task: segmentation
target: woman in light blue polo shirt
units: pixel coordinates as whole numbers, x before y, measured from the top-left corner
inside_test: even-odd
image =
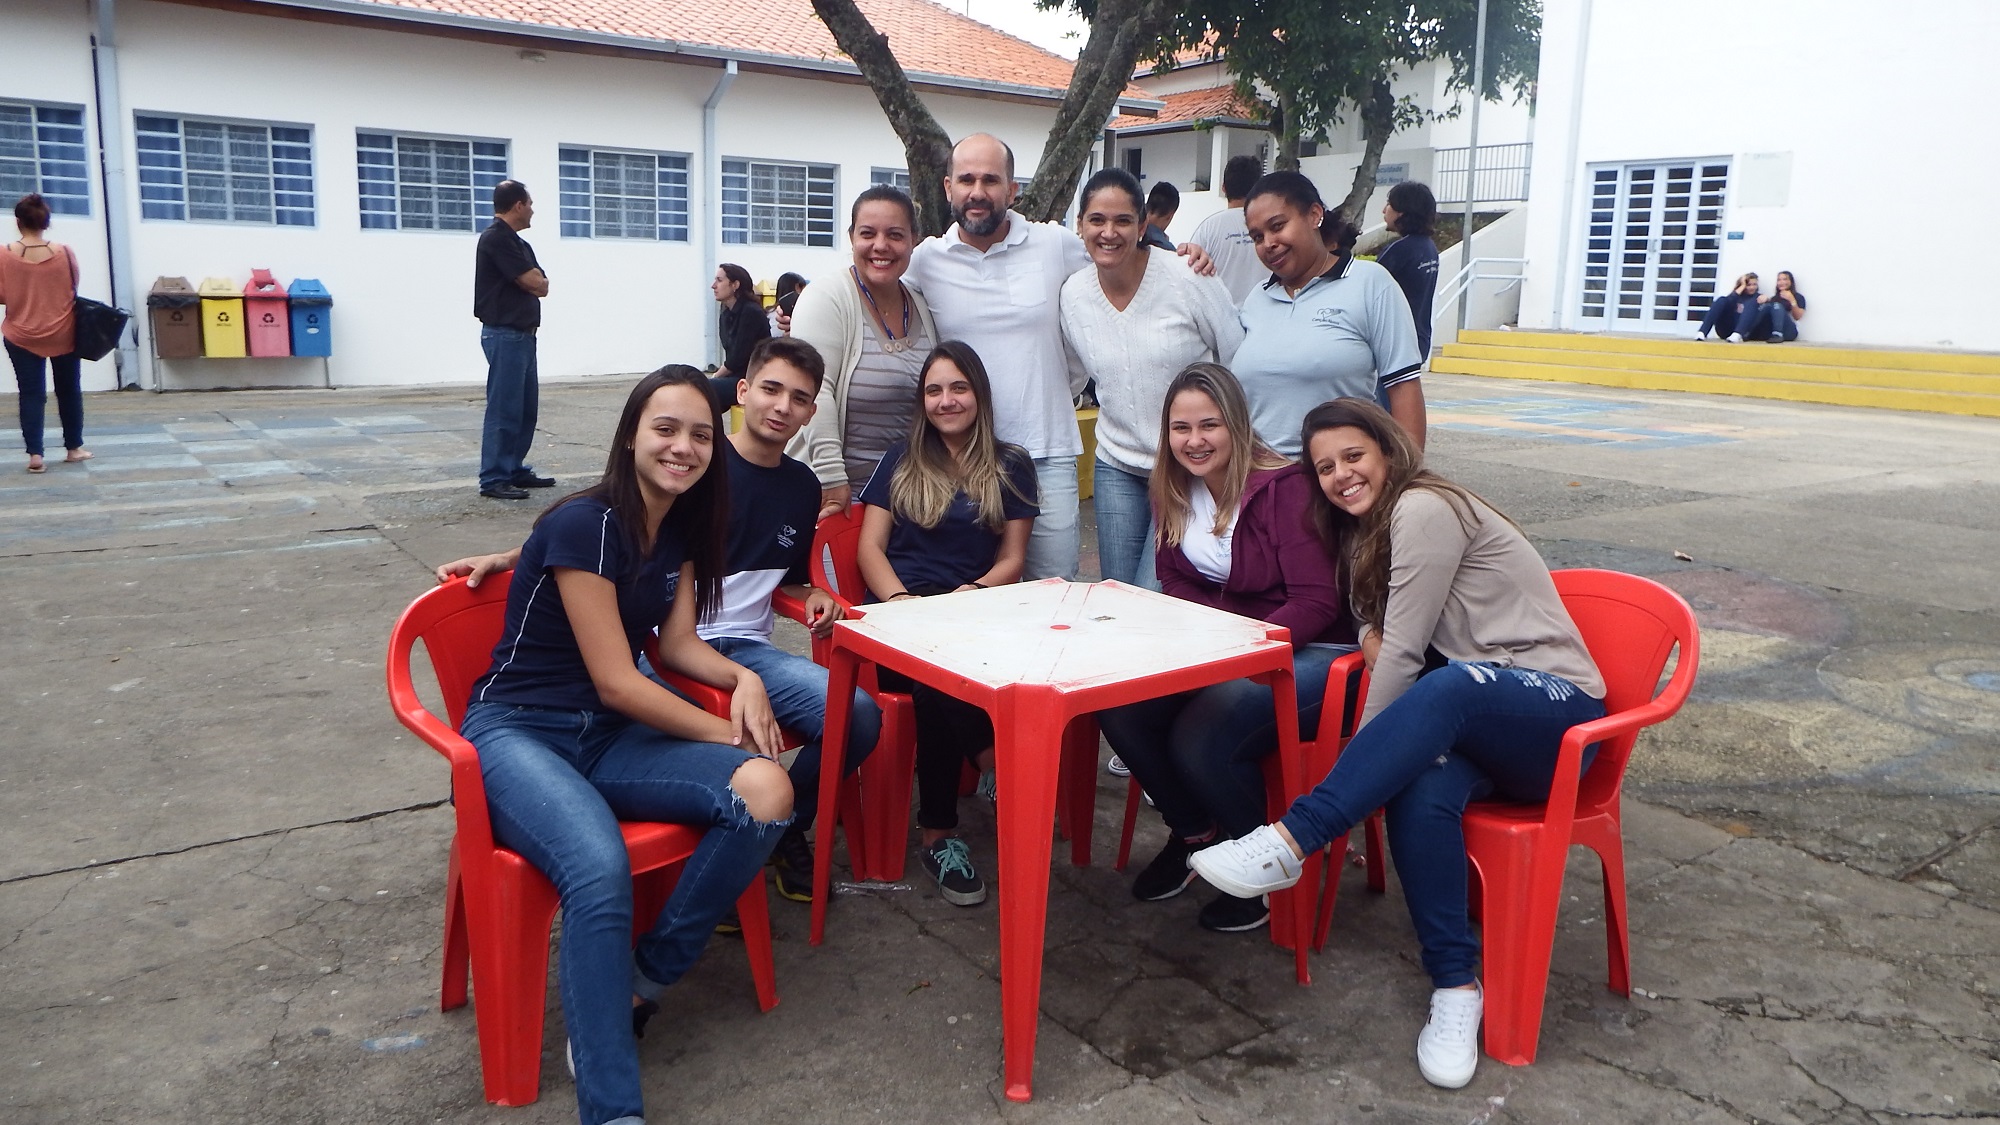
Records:
[[[1410,307],[1393,277],[1376,263],[1355,260],[1350,253],[1353,227],[1327,208],[1311,180],[1298,172],[1278,172],[1261,177],[1245,200],[1245,220],[1258,255],[1273,277],[1246,296],[1240,314],[1246,335],[1231,366],[1249,398],[1256,436],[1290,458],[1300,456],[1300,422],[1318,404],[1343,396],[1386,401],[1391,413],[1421,447],[1425,438],[1425,406],[1420,381],[1422,362]]]

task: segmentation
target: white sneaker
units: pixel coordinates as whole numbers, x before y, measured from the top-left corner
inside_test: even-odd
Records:
[[[1291,887],[1301,878],[1302,863],[1274,826],[1264,824],[1242,838],[1217,844],[1195,853],[1189,858],[1189,866],[1211,885],[1239,898],[1250,898]]]
[[[1483,990],[1477,987],[1471,990],[1453,988],[1434,990],[1429,1021],[1420,1033],[1417,1043],[1417,1056],[1420,1071],[1425,1080],[1436,1086],[1452,1089],[1464,1087],[1475,1073],[1478,1057],[1478,1037],[1483,1011]]]
[[[1129,777],[1130,773],[1129,767],[1123,762],[1121,757],[1114,753],[1106,764],[1106,772],[1113,776],[1122,777]]]

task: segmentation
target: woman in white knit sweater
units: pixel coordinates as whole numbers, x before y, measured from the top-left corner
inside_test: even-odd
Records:
[[[813,469],[822,487],[821,517],[846,509],[854,492],[867,482],[888,446],[908,437],[919,397],[916,390],[924,360],[938,341],[931,314],[920,293],[901,282],[917,240],[914,208],[909,196],[894,187],[878,185],[861,192],[852,207],[849,229],[853,265],[841,275],[801,289],[790,323],[790,335],[816,347],[827,367],[814,416],[786,450]]]
[[[1148,496],[1166,387],[1180,371],[1195,362],[1229,363],[1244,334],[1224,284],[1215,278],[1198,276],[1173,253],[1153,251],[1142,243],[1146,215],[1142,190],[1133,175],[1115,168],[1098,172],[1084,186],[1078,229],[1094,264],[1068,277],[1060,293],[1061,326],[1071,362],[1096,384],[1099,407],[1094,493],[1102,577],[1159,589],[1154,570],[1154,526]]]
[[[1340,566],[1372,673],[1360,727],[1325,780],[1294,803],[1281,821],[1194,854],[1189,863],[1209,883],[1243,898],[1290,886],[1300,876],[1300,858],[1344,835],[1377,808],[1385,808],[1390,846],[1433,989],[1430,1019],[1417,1040],[1418,1064],[1428,1082],[1451,1089],[1465,1085],[1475,1072],[1483,999],[1477,977],[1481,947],[1468,918],[1468,877],[1462,818],[1467,802],[1491,795],[1514,801],[1545,801],[1552,785],[1562,739],[1570,727],[1604,716],[1605,685],[1539,554],[1512,522],[1469,491],[1423,468],[1422,455],[1404,428],[1370,400],[1343,398],[1314,407],[1305,417],[1301,444],[1319,484],[1312,506],[1313,521]],[[1588,770],[1595,746],[1585,749],[1582,768]]]

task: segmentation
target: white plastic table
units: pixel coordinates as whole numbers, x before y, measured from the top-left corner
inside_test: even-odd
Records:
[[[823,761],[842,761],[854,683],[862,661],[892,669],[988,711],[995,729],[1001,973],[1006,1096],[1015,1102],[1030,1099],[1054,819],[1066,731],[1074,719],[1111,707],[1251,676],[1272,685],[1276,715],[1297,715],[1292,650],[1286,629],[1116,582],[1077,583],[1049,580],[867,606],[835,625],[831,643],[829,701]],[[1306,951],[1312,912],[1307,903],[1273,900],[1273,939],[1293,948],[1298,981],[1307,984]],[[1071,828],[1085,864],[1096,747],[1071,755]],[[1280,767],[1287,802],[1303,793],[1303,770],[1295,722],[1278,722]],[[811,943],[822,943],[831,873],[831,847],[816,847]],[[837,822],[841,771],[821,770],[819,821],[826,826]]]

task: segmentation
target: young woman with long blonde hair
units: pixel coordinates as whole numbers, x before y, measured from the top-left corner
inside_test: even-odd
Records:
[[[919,403],[909,439],[888,448],[858,499],[866,506],[857,559],[871,596],[884,602],[974,590],[1019,581],[1025,561],[1028,537],[1038,511],[1034,463],[1024,449],[996,440],[990,386],[981,357],[963,341],[945,341],[928,354],[919,381]],[[948,902],[966,907],[985,901],[986,889],[971,861],[969,848],[956,833],[959,776],[967,758],[989,769],[993,734],[986,712],[924,685],[913,685],[917,730],[918,821],[925,865]],[[896,690],[906,679],[884,672],[884,687]]]

